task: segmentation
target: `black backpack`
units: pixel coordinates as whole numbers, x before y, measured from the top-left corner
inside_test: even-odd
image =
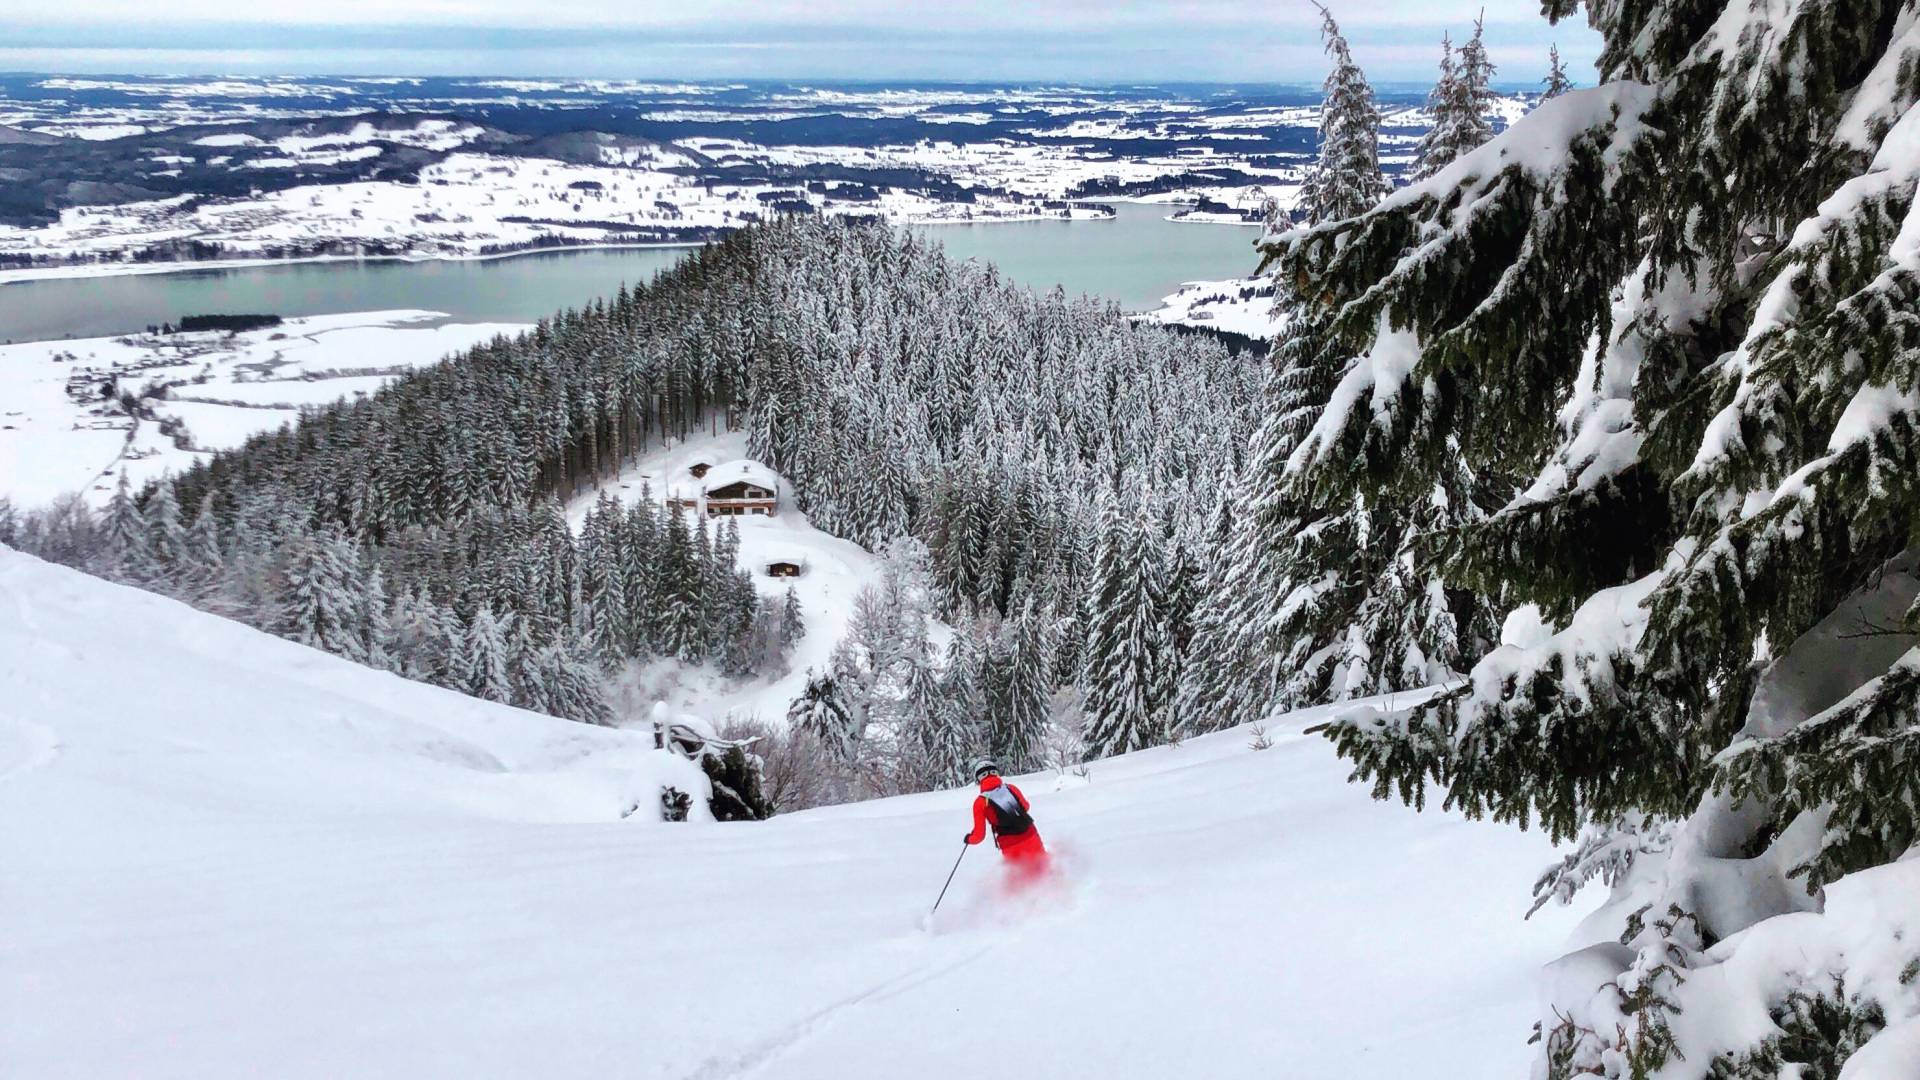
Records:
[[[996,837],[1015,836],[1028,832],[1034,824],[1030,815],[1020,804],[1019,800],[1006,785],[1002,785],[983,793],[994,811],[990,817]]]

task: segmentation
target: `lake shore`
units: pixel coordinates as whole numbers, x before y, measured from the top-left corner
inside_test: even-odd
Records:
[[[444,311],[459,321],[529,323],[649,280],[692,250],[687,245],[611,244],[456,257],[320,257],[302,260],[238,260],[138,265],[103,264],[65,267],[62,274],[14,275],[0,291],[0,341],[26,342],[111,336],[138,332],[194,314],[275,314],[286,318],[404,308]],[[1187,281],[1219,281],[1252,271],[1257,262],[1249,232],[1226,228],[1198,229],[1170,219],[1165,200],[1110,202],[1114,214],[1025,220],[975,219],[976,229],[951,220],[906,225],[952,257],[994,264],[1005,277],[1041,292],[1055,288],[1112,301],[1129,312],[1152,311]]]
[[[393,262],[404,263],[483,262],[543,254],[613,250],[666,250],[698,248],[712,240],[664,240],[660,241],[614,241],[559,244],[535,241],[522,244],[496,245],[494,250],[480,251],[442,249],[383,254],[237,257],[201,260],[73,262],[0,269],[0,286],[38,281],[154,275],[315,264]],[[917,215],[905,215],[889,223],[909,227],[960,226],[1115,220],[1112,213],[1078,213],[1079,206],[1064,212],[1050,211],[1027,214],[996,214],[974,218]],[[1135,200],[1088,200],[1075,202],[1114,202]]]
[[[131,262],[75,263],[0,270],[0,286],[40,281],[141,276],[318,264],[480,262],[518,258],[532,255],[607,250],[700,248],[705,241],[672,241],[668,242],[601,243],[554,246],[525,245],[512,250],[469,253],[446,251],[395,254],[335,255],[242,258],[135,263]]]

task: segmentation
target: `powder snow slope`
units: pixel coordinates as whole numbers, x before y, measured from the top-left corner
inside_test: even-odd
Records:
[[[1487,1077],[1524,1075],[1535,975],[1561,944],[1575,913],[1555,909],[1524,923],[1525,885],[1550,852],[1543,838],[1372,802],[1296,714],[1273,726],[1274,746],[1255,753],[1240,731],[1095,764],[1087,781],[1020,780],[1065,871],[1062,887],[1011,902],[998,895],[993,852],[971,852],[931,930],[919,926],[965,831],[970,793],[948,792],[822,810],[754,824],[669,824],[620,813],[667,782],[697,783],[689,768],[625,732],[588,729],[406,683],[142,593],[97,581],[0,548],[0,1018],[0,1060],[8,1077],[831,1077],[836,1079],[972,1076],[984,1065],[1021,1077]]]

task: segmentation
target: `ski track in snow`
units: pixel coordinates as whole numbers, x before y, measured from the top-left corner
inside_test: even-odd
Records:
[[[975,962],[994,950],[1001,943],[992,943],[975,950],[950,963],[929,969],[911,969],[825,1007],[754,1045],[744,1053],[712,1059],[689,1075],[685,1080],[731,1080],[759,1072],[849,1010],[869,1001],[885,1001],[932,982],[962,967]]]

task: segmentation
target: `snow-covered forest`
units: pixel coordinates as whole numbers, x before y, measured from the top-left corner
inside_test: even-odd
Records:
[[[1092,755],[1164,742],[1182,726],[1173,706],[1189,621],[1215,557],[1206,523],[1230,511],[1231,484],[1258,406],[1259,372],[1213,340],[1130,323],[1110,306],[1026,292],[884,225],[791,220],[751,229],[701,251],[655,281],[401,379],[369,398],[310,411],[299,423],[141,492],[121,492],[97,519],[76,501],[9,526],[9,541],[41,555],[172,594],[343,656],[488,698],[597,723],[611,720],[603,685],[626,661],[661,655],[747,677],[779,668],[798,628],[786,606],[760,600],[735,559],[735,529],[645,498],[630,508],[605,497],[574,535],[561,508],[651,443],[724,425],[745,427],[750,453],[789,479],[799,506],[818,528],[897,555],[888,584],[860,602],[849,641],[796,704],[795,718],[865,774],[886,754],[885,780],[847,791],[916,790],[961,778],[965,757],[987,747],[1022,769],[1044,760],[1057,689],[1080,690]],[[928,641],[928,613],[960,629],[944,649]]]
[[[1316,154],[1292,213],[1272,203],[1258,252],[1283,328],[1264,360],[1233,352],[1220,339],[1143,324],[1100,302],[1030,293],[884,223],[781,217],[713,242],[654,280],[419,371],[93,510],[78,499],[24,513],[0,505],[0,543],[187,601],[367,666],[557,716],[610,725],[636,665],[660,657],[743,681],[786,673],[806,624],[795,596],[762,593],[739,562],[740,528],[649,490],[629,504],[605,486],[638,454],[703,432],[734,431],[815,528],[881,554],[883,569],[852,602],[845,634],[758,745],[705,763],[720,818],[955,786],[981,753],[1020,773],[1185,743],[1316,705],[1331,747],[1375,797],[1543,831],[1564,850],[1534,883],[1535,909],[1607,890],[1548,974],[1533,1045],[1536,1078],[1911,1080],[1920,1070],[1920,903],[1911,892],[1920,814],[1920,10],[1909,2],[1587,0],[1587,18],[1604,39],[1598,87],[1577,88],[1555,51],[1539,108],[1497,132],[1484,22],[1457,47],[1446,38],[1410,185],[1383,173],[1379,102],[1332,12],[1321,10],[1328,67]],[[766,793],[775,754],[802,756],[812,787],[796,804]]]

